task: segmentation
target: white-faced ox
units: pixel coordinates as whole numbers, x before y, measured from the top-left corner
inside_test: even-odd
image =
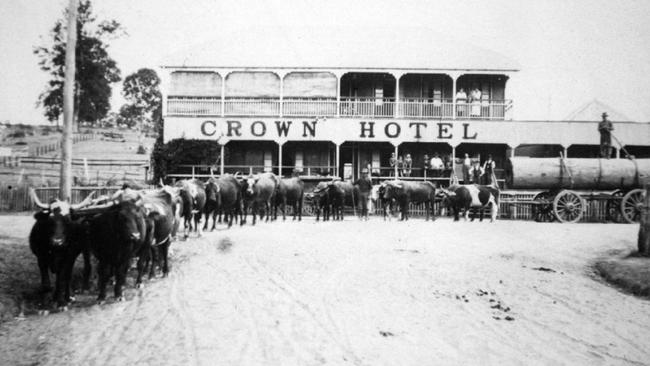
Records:
[[[89,195],[80,204],[74,204],[56,199],[48,204],[43,204],[38,198],[34,190],[30,188],[30,195],[34,204],[42,210],[33,215],[36,220],[29,236],[30,249],[36,257],[41,276],[41,288],[44,293],[51,290],[49,275],[50,270],[56,277],[54,299],[62,310],[68,302],[72,300],[70,285],[71,281],[71,276],[75,261],[79,254],[83,254],[84,261],[83,280],[83,289],[89,289],[89,281],[91,269],[90,254],[84,235],[83,219],[75,215],[75,211],[90,204],[94,192]]]
[[[265,214],[267,223],[271,212],[271,207],[274,202],[276,190],[279,182],[278,178],[273,173],[261,173],[244,179],[241,186],[244,205],[243,219],[241,221],[241,225],[245,224],[247,215],[248,207],[251,207],[251,212],[253,219],[252,224],[256,224],[256,215],[259,214],[261,219]]]
[[[436,188],[431,182],[391,181],[387,181],[384,196],[384,200],[389,201],[394,199],[400,207],[401,215],[401,220],[408,220],[410,203],[418,204],[425,203],[426,219],[427,221],[430,217],[435,220],[433,211],[436,192]]]
[[[192,224],[194,224],[194,231],[198,232],[198,236],[202,236],[202,226],[200,225],[206,201],[205,185],[202,181],[195,179],[189,180],[181,180],[176,183],[175,187],[179,188],[179,195],[182,202],[182,208],[181,215],[184,219],[185,237],[187,238],[192,228]]]
[[[469,215],[470,209],[474,209],[479,211],[480,221],[483,221],[484,209],[491,204],[491,223],[495,220],[498,215],[499,203],[499,192],[498,188],[490,186],[468,185],[453,185],[446,189],[442,189],[443,201],[443,206],[454,211],[454,220],[458,222],[460,212],[463,211],[465,220],[467,220]],[[471,218],[472,222],[475,218],[475,213]]]

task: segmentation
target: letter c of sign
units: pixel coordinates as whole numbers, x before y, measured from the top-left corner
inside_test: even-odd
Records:
[[[203,135],[207,136],[211,136],[215,135],[217,126],[215,121],[207,120],[202,123],[201,127],[201,131]],[[208,128],[210,128],[210,131],[208,131]]]

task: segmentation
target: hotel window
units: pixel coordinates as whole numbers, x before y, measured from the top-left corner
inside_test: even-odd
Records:
[[[300,150],[299,150],[295,152],[295,169],[297,172],[301,172],[303,171],[304,161],[303,152]]]
[[[379,87],[375,89],[375,102],[377,106],[381,106],[383,105],[383,101],[384,93],[383,88],[382,88]]]
[[[269,150],[265,150],[264,153],[263,158],[264,156],[264,172],[272,172],[273,168],[272,156],[272,152]]]

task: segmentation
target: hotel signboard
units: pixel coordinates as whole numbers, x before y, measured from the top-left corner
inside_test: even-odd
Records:
[[[447,143],[453,146],[463,143],[487,143],[506,144],[512,147],[522,144],[557,144],[565,146],[576,144],[596,145],[600,142],[596,122],[528,121],[482,121],[460,120],[450,121],[428,120],[360,119],[335,118],[331,119],[257,118],[221,117],[217,118],[179,117],[166,117],[164,132],[165,142],[178,138],[208,140],[214,140],[223,143],[240,140],[263,140],[281,143],[288,141],[330,141],[338,144],[348,141],[371,142],[389,142],[395,145],[405,142]],[[645,145],[650,135],[650,124],[642,123],[615,123],[615,130],[619,139],[630,145]]]

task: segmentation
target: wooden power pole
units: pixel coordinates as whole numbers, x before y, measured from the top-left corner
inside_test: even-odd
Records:
[[[72,170],[72,138],[74,118],[75,72],[75,59],[77,31],[77,0],[69,0],[67,27],[67,39],[65,61],[65,79],[64,84],[63,107],[64,123],[61,144],[61,157],[60,188],[59,195],[61,200],[71,200]]]

